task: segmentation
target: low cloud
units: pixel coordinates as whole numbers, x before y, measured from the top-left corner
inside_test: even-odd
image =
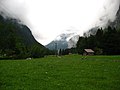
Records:
[[[0,13],[3,17],[7,18],[6,17],[18,19],[22,21],[24,23],[26,23],[28,19],[27,20],[26,13],[27,15],[27,10],[25,4],[23,0],[19,1],[21,0],[0,0]]]

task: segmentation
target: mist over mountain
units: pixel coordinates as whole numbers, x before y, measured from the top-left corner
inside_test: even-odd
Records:
[[[61,48],[66,48],[75,47],[75,46],[77,39],[77,35],[82,35],[84,32],[89,31],[85,34],[87,35],[94,34],[97,32],[97,29],[102,27],[103,28],[107,27],[108,25],[112,26],[112,25],[117,28],[120,26],[119,22],[120,16],[120,12],[119,14],[120,9],[118,9],[119,4],[120,4],[120,0],[105,0],[95,1],[81,0],[81,2],[79,5],[79,0],[76,2],[73,0],[71,1],[73,2],[65,1],[60,1],[60,3],[54,2],[54,0],[49,2],[49,5],[46,6],[46,2],[45,2],[41,0],[32,1],[26,0],[0,0],[0,14],[5,18],[16,18],[20,25],[21,22],[19,20],[26,24],[21,26],[23,27],[21,28],[27,29],[24,31],[26,31],[30,28],[36,40],[42,43],[45,42],[52,41],[51,44],[46,45],[52,48],[55,48],[55,43],[58,43],[58,49]],[[75,30],[77,29],[78,31],[74,32],[79,34],[69,36],[70,33],[64,33],[60,34],[57,38],[57,40],[55,39],[53,40],[54,36],[56,37],[60,31],[65,30],[69,30],[67,29]],[[27,40],[23,39],[24,42],[28,43],[32,43],[33,41],[33,39],[32,38]],[[30,35],[29,34],[25,35],[23,34],[22,30],[16,33],[21,33],[22,37],[27,38],[25,37]],[[73,5],[78,6],[77,8],[70,7]],[[62,9],[61,7],[60,9],[61,5],[65,6]],[[59,11],[56,13],[54,13],[54,10]],[[53,8],[50,6],[53,6],[57,8]],[[63,11],[66,10],[64,13],[60,11]],[[25,26],[25,25],[29,26],[29,28]],[[83,7],[78,7],[80,6],[82,6],[83,4]],[[33,4],[32,8],[31,5],[31,4]],[[43,6],[41,5],[39,4],[43,4]],[[12,21],[16,21],[14,20],[12,19]],[[86,3],[90,2],[89,3],[89,4]],[[43,12],[46,11],[46,13]],[[68,12],[68,13],[66,12],[67,10]],[[19,34],[16,35],[19,36]],[[41,6],[43,7],[38,7]],[[44,9],[39,9],[42,8]]]
[[[76,31],[77,29],[80,36],[81,35],[85,32],[94,27],[101,26],[99,27],[107,26],[105,25],[109,22],[107,21],[112,21],[112,23],[115,19],[116,13],[119,7],[118,7],[120,3],[120,0],[62,0],[58,1],[52,0],[45,0],[47,1],[41,0],[0,0],[0,12],[4,13],[5,15],[5,16],[13,18],[19,19],[26,25],[30,28],[36,40],[45,45],[49,43],[51,41],[63,31],[65,30],[72,29],[71,27],[74,27]]]

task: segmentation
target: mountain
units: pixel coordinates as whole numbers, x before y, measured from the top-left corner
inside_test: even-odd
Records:
[[[43,56],[43,52],[46,51],[46,48],[41,44],[36,41],[31,32],[29,28],[25,25],[21,24],[22,23],[18,20],[10,18],[4,18],[4,17],[0,15],[0,57],[4,55],[8,57],[26,58],[27,57],[36,57],[36,55],[40,55],[37,57]]]
[[[75,46],[77,42],[79,36],[77,35],[75,31],[68,30],[64,32],[58,36],[51,42],[47,45],[46,44],[46,48],[49,48],[51,50],[55,50],[56,48],[59,49],[65,49],[70,48]],[[56,46],[56,44],[57,44],[57,45]]]

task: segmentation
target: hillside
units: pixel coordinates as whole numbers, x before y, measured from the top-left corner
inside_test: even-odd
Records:
[[[19,21],[15,19],[7,18],[7,19],[3,17],[0,14],[0,42],[1,40],[0,45],[0,56],[4,56],[3,55],[10,57],[8,56],[12,57],[11,56],[13,57],[14,56],[16,57],[20,55],[20,58],[25,57],[31,56],[31,52],[34,48],[34,50],[32,53],[35,51],[35,48],[38,48],[44,50],[42,51],[46,50],[46,48],[35,40],[30,30],[26,25],[20,24],[20,22]],[[38,50],[37,52],[39,52]],[[29,52],[29,56],[28,54]],[[28,55],[25,55],[26,54]]]

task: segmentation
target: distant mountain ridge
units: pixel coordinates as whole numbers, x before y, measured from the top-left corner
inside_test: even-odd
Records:
[[[79,35],[76,35],[78,34],[73,31],[69,30],[65,32],[64,32],[55,38],[52,42],[47,45],[46,44],[46,48],[48,48],[52,50],[55,50],[56,48],[56,43],[57,45],[57,49],[65,49],[77,46],[75,45],[77,42]]]

